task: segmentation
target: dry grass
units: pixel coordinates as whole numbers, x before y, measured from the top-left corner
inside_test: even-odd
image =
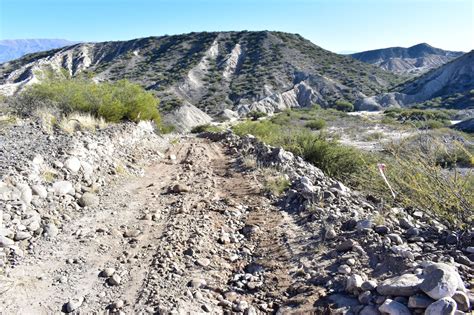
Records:
[[[253,169],[257,168],[257,161],[255,157],[253,156],[247,155],[242,158],[242,165],[247,169]]]
[[[54,182],[58,175],[56,171],[54,169],[48,168],[44,168],[42,171],[41,176],[44,181],[50,183]]]
[[[290,187],[291,183],[289,179],[284,175],[283,175],[275,169],[271,168],[262,168],[263,182],[264,186],[263,191],[272,195],[279,197]]]
[[[432,216],[439,218],[455,226],[461,226],[472,223],[474,216],[474,173],[471,169],[461,174],[456,165],[462,162],[467,164],[472,161],[472,155],[460,145],[453,145],[449,148],[442,142],[424,137],[416,146],[403,143],[385,147],[389,156],[385,161],[386,167],[386,176],[396,195],[395,200],[390,194],[390,190],[382,179],[376,165],[369,165],[367,173],[357,179],[362,189],[380,196],[389,203],[393,202],[407,208],[413,208],[421,210]]]
[[[77,130],[85,130],[90,132],[94,132],[98,129],[102,129],[107,127],[107,122],[102,118],[97,118],[90,114],[86,113],[82,113],[74,112],[64,117],[60,120],[58,125],[60,129],[67,133],[71,134]]]
[[[53,114],[51,110],[43,107],[44,108],[39,108],[34,111],[33,116],[37,117],[40,119],[43,129],[48,133],[52,133],[55,125],[57,124],[57,117]]]

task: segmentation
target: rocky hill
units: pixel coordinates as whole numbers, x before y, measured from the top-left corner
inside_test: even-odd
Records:
[[[50,50],[67,46],[75,44],[76,42],[60,39],[18,39],[16,40],[0,40],[0,63],[2,63],[19,58],[27,54]]]
[[[474,51],[472,51],[436,69],[434,69],[423,75],[401,85],[394,89],[396,92],[385,93],[376,96],[363,99],[356,103],[359,109],[367,109],[392,106],[405,106],[418,103],[424,103],[451,108],[474,108]]]
[[[350,55],[355,59],[378,66],[385,70],[399,74],[404,74],[417,75],[438,67],[462,55],[464,52],[448,51],[433,47],[425,43],[421,43],[408,48],[400,47],[393,47],[389,48],[372,50],[353,54]]]
[[[397,76],[362,62],[324,50],[298,35],[278,32],[257,32],[243,32],[195,33],[174,36],[152,37],[120,42],[85,43],[48,52],[32,54],[0,66],[0,92],[11,93],[34,81],[38,70],[49,68],[56,70],[66,69],[73,77],[85,72],[100,81],[107,80],[129,79],[156,93],[162,99],[162,110],[170,110],[183,105],[194,106],[206,113],[214,116],[229,108],[242,114],[254,110],[270,112],[292,107],[307,106],[317,103],[325,107],[340,99],[352,101],[362,97],[379,94],[400,81]]]

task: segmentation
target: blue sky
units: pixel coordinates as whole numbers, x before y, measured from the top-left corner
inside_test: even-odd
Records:
[[[408,46],[425,41],[433,46],[446,49],[467,51],[474,48],[474,0],[153,0],[0,0],[0,39],[43,38],[62,38],[71,40],[88,41],[120,40],[168,34],[177,34],[195,31],[258,30],[276,30],[300,34],[321,47],[334,51],[359,51],[394,46]]]

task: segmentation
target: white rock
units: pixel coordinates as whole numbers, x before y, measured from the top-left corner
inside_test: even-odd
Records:
[[[59,232],[59,230],[55,224],[53,223],[49,223],[44,226],[44,234],[48,236],[49,238],[53,238],[57,236]]]
[[[0,248],[5,247],[7,247],[14,244],[14,241],[11,239],[4,236],[0,235]]]
[[[461,291],[456,291],[452,298],[456,301],[457,307],[460,311],[467,312],[469,311],[470,307],[470,300],[468,296],[465,292]]]
[[[64,162],[64,166],[70,171],[74,173],[76,173],[80,170],[81,164],[80,160],[76,157],[71,157]]]
[[[346,281],[346,291],[350,292],[354,292],[356,290],[360,289],[364,281],[363,280],[361,276],[359,275],[354,274],[354,275],[349,276]]]
[[[71,182],[67,181],[58,181],[53,184],[53,190],[55,194],[55,195],[59,195],[59,196],[68,194],[73,195],[75,194],[75,191]]]
[[[38,195],[39,197],[44,199],[45,198],[47,197],[47,192],[46,188],[42,185],[34,185],[31,187],[34,195]]]
[[[44,158],[39,154],[38,154],[33,158],[32,163],[36,165],[40,165],[43,164],[44,160]]]
[[[84,175],[84,177],[89,178],[92,176],[94,170],[93,166],[89,163],[84,161],[81,161],[81,168]]]
[[[444,297],[433,303],[429,305],[425,311],[424,315],[453,315],[455,312],[457,308],[456,303],[452,298],[448,297]]]
[[[70,313],[76,310],[81,306],[84,301],[84,298],[82,297],[78,298],[76,298],[72,299],[65,304],[65,308],[66,312]]]
[[[453,267],[443,263],[436,263],[429,265],[424,269],[423,274],[424,279],[420,286],[421,290],[427,294],[427,295],[436,300],[446,297],[450,297],[454,294],[458,287],[460,278],[458,274]]]
[[[32,197],[32,191],[28,184],[17,184],[17,188],[20,192],[20,199],[27,205],[29,205],[31,203]]]
[[[419,286],[424,280],[413,274],[403,274],[403,275],[391,278],[385,280],[377,286],[377,291],[380,295],[384,295],[386,296],[390,295],[397,296],[410,296],[415,294],[419,290]]]
[[[32,237],[30,233],[28,232],[24,232],[20,231],[16,233],[14,238],[16,242],[17,241],[20,241],[28,239]]]

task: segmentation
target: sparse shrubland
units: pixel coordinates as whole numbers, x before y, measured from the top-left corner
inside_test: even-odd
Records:
[[[474,212],[474,174],[471,169],[466,171],[462,174],[456,166],[460,164],[465,166],[469,162],[471,167],[473,160],[472,154],[462,148],[460,144],[453,148],[447,148],[445,144],[435,140],[429,145],[415,147],[408,143],[386,146],[386,154],[379,160],[386,165],[386,175],[397,196],[393,201],[390,191],[382,179],[376,164],[367,165],[367,172],[360,174],[356,180],[358,188],[382,198],[390,203],[400,204],[408,208],[419,209],[442,220],[445,220],[454,225],[463,225],[472,223]],[[450,165],[451,171],[445,168]]]
[[[452,115],[454,115],[455,111],[443,110],[425,110],[413,108],[408,109],[396,108],[391,108],[384,111],[385,116],[403,124],[411,124],[414,128],[431,129],[435,129],[444,127],[450,125],[450,119]]]
[[[340,180],[359,190],[383,200],[387,205],[402,205],[407,208],[418,209],[457,226],[472,222],[474,203],[474,174],[469,170],[461,174],[456,167],[474,167],[474,160],[471,148],[459,142],[449,145],[431,132],[421,131],[416,136],[403,141],[386,145],[384,153],[370,153],[353,147],[343,146],[323,132],[312,132],[303,125],[292,124],[288,129],[289,118],[302,113],[286,112],[275,116],[271,119],[257,122],[247,121],[233,127],[234,132],[240,135],[252,134],[264,142],[274,146],[279,146],[300,156],[318,167],[328,175]],[[378,167],[379,162],[386,165],[386,175],[396,194],[395,200],[381,176]],[[374,138],[378,139],[381,133],[374,133]]]

